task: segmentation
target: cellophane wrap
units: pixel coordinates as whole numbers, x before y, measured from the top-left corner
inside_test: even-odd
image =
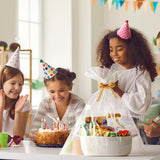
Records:
[[[98,91],[97,91],[91,95],[91,96],[75,125],[72,130],[69,136],[60,153],[61,154],[75,154],[73,150],[76,150],[76,146],[72,144],[76,141],[80,143],[82,135],[83,136],[92,136],[92,140],[93,139],[97,137],[101,138],[100,142],[103,148],[106,145],[102,143],[106,143],[103,139],[104,137],[113,138],[113,136],[117,137],[122,136],[134,136],[138,134],[138,131],[134,121],[130,114],[130,113],[125,105],[122,101],[120,97],[113,91],[112,86],[117,80],[116,77],[113,72],[106,68],[96,67],[91,67],[85,74],[87,77],[95,80],[98,81],[98,84],[101,84],[101,89],[99,86]],[[96,145],[98,144],[93,144],[93,140],[91,145],[97,146]],[[84,146],[80,146],[78,147],[82,147]],[[95,143],[97,143],[96,140]]]

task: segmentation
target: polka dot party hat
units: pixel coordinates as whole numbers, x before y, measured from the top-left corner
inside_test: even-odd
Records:
[[[19,47],[18,47],[10,58],[6,65],[7,66],[9,66],[15,68],[20,69],[20,65],[19,54]]]
[[[125,39],[130,39],[131,37],[131,32],[128,24],[128,20],[126,20],[124,25],[117,31],[117,34],[120,38]]]
[[[43,70],[44,76],[45,79],[49,79],[53,77],[57,72],[57,70],[53,67],[49,65],[41,59],[40,58],[40,63],[42,63]]]

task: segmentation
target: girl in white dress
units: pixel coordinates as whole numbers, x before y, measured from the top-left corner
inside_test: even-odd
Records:
[[[115,76],[118,80],[115,87],[113,89],[121,98],[128,108],[132,116],[138,118],[149,113],[152,99],[151,92],[151,84],[154,80],[157,75],[154,61],[147,41],[141,33],[133,28],[129,28],[128,21],[119,29],[114,30],[109,32],[103,37],[98,46],[97,51],[97,61],[100,66],[110,68],[108,69],[112,70]]]

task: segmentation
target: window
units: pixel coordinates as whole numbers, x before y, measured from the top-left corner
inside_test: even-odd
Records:
[[[41,56],[41,49],[42,51],[41,44],[41,0],[18,0],[18,35],[17,39],[21,46],[21,49],[32,49],[32,80],[38,80],[40,76],[39,75],[40,71],[39,64],[39,60]],[[37,90],[33,89],[32,92],[32,106],[36,106],[39,105],[41,99],[42,94],[42,90]],[[23,56],[21,62],[21,69],[25,76],[25,77],[29,76],[29,71],[28,67],[26,67],[29,63],[29,56]],[[29,84],[26,82],[23,89],[23,93],[21,94],[25,93],[25,94],[29,92]],[[40,98],[36,98],[38,95]]]

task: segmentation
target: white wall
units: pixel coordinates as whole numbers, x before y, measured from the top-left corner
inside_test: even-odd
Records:
[[[91,65],[91,59],[92,55],[91,50],[91,7],[91,1],[88,1],[84,0],[78,1],[72,0],[72,69],[77,73],[77,77],[75,82],[75,86],[74,90],[78,95],[86,100],[88,99],[91,93],[91,80],[84,76],[84,74]]]
[[[8,48],[9,46],[12,42],[15,42],[16,35],[17,31],[16,18],[17,9],[16,5],[17,1],[15,0],[0,0],[0,41],[4,41],[8,43]]]
[[[96,50],[100,37],[100,36],[103,31],[104,26],[104,22],[103,18],[104,16],[103,11],[100,7],[100,5],[99,1],[96,1],[95,5],[93,8],[91,5],[91,41],[92,45],[91,56],[91,61],[92,61],[91,65],[94,66],[96,65]],[[96,92],[98,88],[98,84],[97,81],[92,80],[91,87],[91,93],[95,92],[95,90]]]
[[[71,1],[69,0],[59,0],[61,1],[53,0],[44,0],[46,1],[42,1],[43,11],[43,16],[42,20],[43,26],[42,25],[43,38],[42,42],[43,46],[43,57],[45,61],[54,67],[66,67],[71,68],[71,41]]]
[[[91,1],[81,0],[82,1],[68,0],[63,0],[59,1],[55,0],[44,0],[43,3],[43,37],[44,35],[43,44],[43,48],[44,60],[50,64],[56,67],[60,67],[60,66],[69,68],[73,71],[77,73],[77,77],[74,83],[74,92],[83,98],[87,100],[91,93],[91,82],[88,78],[84,77],[84,73],[91,65],[91,7]]]

